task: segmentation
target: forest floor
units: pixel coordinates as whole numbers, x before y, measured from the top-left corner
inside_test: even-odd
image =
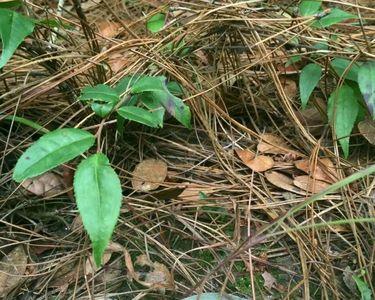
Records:
[[[215,292],[250,299],[370,299],[375,293],[375,183],[373,175],[361,173],[374,163],[374,123],[368,120],[369,133],[355,125],[350,140],[350,155],[345,159],[327,118],[327,100],[343,79],[329,65],[335,59],[344,59],[354,62],[374,58],[375,24],[375,7],[372,1],[323,1],[323,10],[341,9],[359,18],[321,28],[310,25],[320,16],[302,17],[298,15],[298,1],[241,1],[94,0],[82,1],[81,8],[74,6],[81,1],[65,1],[61,11],[57,11],[57,1],[26,0],[20,11],[44,22],[26,40],[0,73],[0,175],[0,298],[10,299],[181,299],[199,293]],[[102,268],[96,269],[92,263],[90,242],[80,220],[72,189],[73,176],[78,161],[74,160],[55,169],[42,185],[42,193],[12,181],[14,164],[28,146],[46,131],[64,127],[78,127],[100,135],[100,149],[106,154],[120,178],[124,197],[120,216]],[[157,129],[127,121],[120,131],[115,116],[101,118],[77,98],[84,86],[102,84],[114,85],[122,78],[133,74],[162,75],[182,86],[182,98],[192,111],[192,128],[186,128],[172,118],[166,118],[163,128]],[[300,108],[300,70],[310,62],[316,62],[325,70],[305,109]],[[161,174],[163,181],[142,191],[134,188],[134,169],[146,159],[149,163],[143,170],[144,176]],[[154,14],[166,18],[163,28],[154,33],[146,28]],[[16,265],[23,273],[9,276],[9,264]],[[32,126],[16,121],[14,115],[34,122]],[[350,183],[342,181],[349,176],[356,177]]]

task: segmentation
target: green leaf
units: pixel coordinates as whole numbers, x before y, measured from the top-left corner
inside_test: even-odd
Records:
[[[100,85],[92,86],[94,87],[88,86],[82,89],[81,94],[79,98],[79,100],[84,102],[86,101],[95,100],[102,101],[106,103],[117,103],[119,100],[119,95],[116,89],[104,84],[98,84]]]
[[[166,17],[165,14],[161,13],[158,13],[154,15],[147,21],[146,25],[147,29],[153,33],[155,33],[161,31],[164,26],[166,21]]]
[[[136,81],[142,76],[140,75],[135,74],[131,76],[126,76],[121,79],[116,85],[114,88],[120,96],[122,94],[131,88]]]
[[[301,16],[310,16],[316,14],[319,10],[321,6],[321,0],[302,0],[299,6],[299,11]]]
[[[159,114],[155,114],[144,109],[139,107],[133,106],[124,106],[117,110],[119,115],[126,119],[133,121],[152,127],[156,127],[160,126],[160,116]]]
[[[164,91],[167,89],[166,86],[166,77],[162,76],[141,76],[133,85],[131,89],[131,92],[135,94],[146,92],[159,91]]]
[[[360,67],[361,66],[357,63],[350,64],[353,63],[349,60],[340,58],[337,58],[331,61],[331,63],[332,68],[333,68],[338,75],[338,76],[342,77],[346,71],[345,79],[351,80],[357,82],[358,80],[358,74]],[[346,69],[350,66],[349,70],[347,72]]]
[[[302,60],[302,59],[301,55],[293,55],[295,56],[291,56],[286,63],[285,66],[288,67]]]
[[[89,86],[82,89],[81,94],[79,100],[84,102],[89,101],[93,101],[91,105],[92,110],[98,115],[102,117],[107,116],[116,104],[120,99],[119,94],[116,89],[104,84],[100,84],[93,87]]]
[[[34,28],[34,21],[29,18],[23,16],[13,11],[5,9],[0,9],[0,36],[2,43],[2,53],[0,59],[0,69],[5,66],[5,65],[11,57],[17,48],[27,36],[33,32]]]
[[[333,8],[327,15],[316,21],[312,24],[313,27],[320,28],[325,28],[330,26],[344,21],[350,19],[355,19],[358,17],[357,16],[337,8]]]
[[[0,2],[0,8],[13,8],[18,7],[22,4],[21,0],[13,0],[15,1],[10,1]]]
[[[167,83],[167,89],[175,96],[182,96],[183,94],[183,90],[180,84],[174,81],[171,81]]]
[[[371,62],[364,63],[360,68],[358,74],[358,82],[361,92],[374,121],[375,119],[375,61],[371,61]]]
[[[12,122],[17,122],[24,125],[28,126],[42,133],[47,133],[50,131],[37,123],[25,118],[13,115],[7,115],[9,116],[5,116],[2,120],[4,120]],[[0,116],[1,118],[1,114]]]
[[[34,177],[54,168],[59,165],[72,159],[79,155],[91,147],[95,141],[95,137],[90,133],[81,129],[69,128],[64,129],[58,129],[44,135],[40,138],[24,152],[17,162],[13,175],[13,179],[17,182],[20,182],[28,178]]]
[[[369,300],[373,299],[371,290],[367,284],[367,283],[362,280],[359,276],[353,275],[353,278],[361,295],[361,300]]]
[[[157,121],[158,126],[162,128],[163,125],[165,110],[162,105],[158,102],[152,97],[152,93],[142,93],[140,98],[145,107],[153,113],[155,117],[155,121]]]
[[[320,66],[314,63],[313,63],[306,65],[302,70],[300,76],[299,82],[300,90],[300,96],[303,110],[304,109],[305,109],[309,99],[313,91],[317,85],[319,81],[322,74],[322,70]]]
[[[102,153],[98,153],[83,160],[78,166],[74,178],[74,190],[77,204],[82,220],[84,227],[88,233],[92,244],[95,263],[98,267],[101,265],[102,256],[110,240],[119,216],[122,199],[122,193],[121,184],[118,176],[115,171],[111,168],[108,158]]]
[[[182,299],[185,300],[225,300],[246,300],[246,298],[242,298],[234,295],[222,295],[219,293],[201,293],[199,296],[199,297],[195,295],[187,298]]]
[[[333,124],[336,136],[338,138],[344,153],[344,157],[347,158],[349,154],[349,145],[350,135],[354,126],[359,110],[358,96],[358,92],[349,85],[343,85],[330,95],[328,103],[328,117],[329,121]]]
[[[166,109],[169,114],[170,114],[186,127],[189,128],[191,127],[190,123],[191,117],[191,113],[189,107],[179,98],[173,95],[168,91],[154,91],[156,92],[151,92],[151,96]]]

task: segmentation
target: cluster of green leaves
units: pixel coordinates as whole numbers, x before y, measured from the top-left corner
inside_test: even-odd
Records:
[[[114,88],[103,84],[92,87],[87,87],[82,90],[80,101],[89,102],[93,111],[101,117],[107,117],[114,109],[123,118],[141,123],[151,127],[162,127],[165,110],[188,128],[191,116],[189,107],[185,105],[181,99],[174,95],[183,92],[177,82],[166,83],[166,78],[162,76],[131,76],[123,78]],[[122,198],[121,184],[117,174],[111,167],[107,156],[102,153],[96,153],[83,160],[78,166],[74,178],[74,190],[78,208],[85,228],[89,235],[92,244],[95,263],[99,266],[104,252],[111,238],[119,215]],[[13,173],[13,179],[18,182],[37,176],[77,157],[94,145],[96,137],[87,131],[75,128],[65,128],[52,131],[45,134],[26,150],[18,160]]]
[[[312,22],[311,26],[317,28],[326,28],[335,24],[351,19],[355,19],[356,16],[340,9],[334,8],[326,12],[322,8],[322,0],[304,0],[300,2],[299,9],[299,14],[305,17],[314,16],[315,20]]]
[[[364,99],[370,112],[374,119],[375,97],[375,61],[370,61],[365,63],[355,62],[346,59],[336,58],[331,61],[329,68],[342,79],[342,83],[337,88],[329,97],[327,115],[342,148],[345,157],[349,156],[349,146],[350,136],[355,124],[363,119],[365,115],[363,101]],[[314,16],[316,17],[310,26],[318,28],[325,28],[343,21],[356,18],[356,16],[342,10],[334,8],[326,13],[323,13],[321,0],[303,0],[299,6],[299,12],[301,16]],[[307,107],[308,101],[312,93],[321,80],[323,69],[318,63],[310,63],[301,70],[299,82],[301,103],[304,110]],[[328,50],[328,45],[320,43],[314,47],[318,50]],[[301,56],[294,56],[288,64],[301,60]]]
[[[166,111],[175,118],[182,124],[190,129],[190,121],[191,115],[189,107],[177,96],[182,94],[182,90],[177,82],[171,82],[167,83],[166,77],[162,76],[146,76],[134,75],[125,77],[114,87],[102,84],[92,87],[85,87],[82,92],[79,98],[82,102],[90,103],[92,110],[101,117],[106,117],[116,106],[116,111],[119,117],[125,119],[133,121],[152,127],[162,127],[164,116]]]
[[[355,124],[364,119],[365,113],[363,102],[364,99],[371,115],[375,119],[374,109],[375,107],[375,61],[370,61],[363,63],[354,63],[346,59],[337,58],[331,61],[330,67],[343,81],[329,97],[327,115],[342,148],[345,157],[349,156],[349,146],[350,136]],[[321,79],[323,69],[318,63],[310,63],[304,67],[301,71],[299,83],[302,108],[306,108],[309,98]]]

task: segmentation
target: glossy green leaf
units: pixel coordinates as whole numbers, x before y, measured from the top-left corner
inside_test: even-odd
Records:
[[[333,8],[327,15],[316,21],[312,24],[313,27],[320,28],[325,28],[339,23],[350,19],[355,19],[358,17],[357,16],[337,8]]]
[[[234,295],[222,295],[219,293],[201,293],[199,296],[199,297],[196,295],[186,298],[182,299],[185,300],[226,300],[246,300],[246,298],[242,298]]]
[[[375,61],[369,61],[371,62],[364,63],[360,68],[358,74],[358,83],[362,94],[368,108],[371,114],[373,119],[375,120]]]
[[[159,127],[163,127],[163,125],[165,110],[161,104],[155,99],[152,97],[152,93],[143,93],[140,98],[145,107],[155,116],[155,120]]]
[[[303,110],[304,109],[305,109],[307,105],[309,98],[311,95],[313,91],[319,82],[322,74],[322,68],[318,65],[314,63],[313,63],[306,65],[302,70],[300,76],[299,82],[300,92],[300,96]]]
[[[151,96],[166,109],[169,114],[170,114],[186,127],[189,128],[191,127],[190,121],[191,119],[191,115],[190,108],[179,98],[173,95],[168,91],[157,91],[153,92],[150,92]]]
[[[332,68],[333,68],[338,75],[338,76],[342,77],[345,73],[346,74],[344,78],[350,80],[358,82],[358,74],[360,66],[358,63],[353,63],[349,60],[340,58],[337,58],[331,61],[331,63]],[[348,69],[349,65],[351,67]]]
[[[301,16],[310,16],[316,14],[319,10],[321,6],[321,0],[302,0],[299,6],[299,11]]]
[[[146,92],[160,91],[164,91],[167,89],[166,86],[166,78],[163,76],[141,76],[133,85],[131,89],[131,93],[136,94]]]
[[[91,147],[95,141],[95,137],[90,133],[81,129],[69,128],[58,129],[44,135],[40,138],[24,152],[17,162],[14,170],[13,177],[15,181],[20,182],[28,178],[34,177],[54,168],[59,165],[68,161],[76,157]]]
[[[5,65],[11,57],[17,48],[27,36],[33,32],[34,28],[34,21],[29,18],[10,10],[4,9],[0,9],[0,36],[2,43],[2,53],[0,59],[0,69],[5,66]]]
[[[96,265],[100,267],[103,254],[110,240],[119,216],[122,199],[122,193],[121,184],[118,176],[115,171],[111,168],[108,158],[102,153],[98,153],[83,160],[78,166],[74,178],[74,190],[77,204],[82,220],[84,227],[88,233],[92,243],[94,260]]]
[[[334,92],[331,95],[328,102],[328,119],[333,125],[337,139],[338,139],[343,151],[345,158],[347,158],[349,154],[349,147],[350,135],[354,126],[359,110],[359,103],[358,103],[360,95],[358,93],[355,89],[348,85],[343,85]]]
[[[161,13],[158,13],[154,15],[147,21],[146,25],[147,29],[153,33],[154,33],[158,32],[162,30],[164,26],[166,21],[166,17],[165,14]]]
[[[100,84],[93,87],[89,86],[82,89],[81,94],[78,100],[85,102],[90,101],[92,110],[98,115],[102,117],[107,116],[116,104],[120,99],[119,93],[113,88],[104,84]]]
[[[148,126],[151,127],[156,127],[160,126],[160,116],[159,114],[155,114],[142,108],[134,106],[123,106],[117,111],[120,116],[128,120],[134,121]]]

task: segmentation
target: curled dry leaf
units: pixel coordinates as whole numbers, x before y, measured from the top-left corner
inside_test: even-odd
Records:
[[[185,188],[182,193],[178,195],[178,198],[183,200],[186,201],[197,201],[202,200],[202,193],[207,196],[213,193],[220,188],[207,185],[202,185],[193,183],[185,182],[187,183],[183,183],[178,187],[183,187]]]
[[[265,176],[268,181],[274,185],[284,190],[286,190],[297,194],[304,195],[306,193],[299,189],[295,186],[294,187],[293,179],[279,172],[274,171],[270,171],[265,173]]]
[[[6,297],[8,293],[12,291],[17,286],[22,283],[23,279],[23,275],[25,274],[27,265],[27,258],[26,254],[22,245],[15,248],[8,254],[3,257],[0,263],[0,298]]]
[[[69,262],[65,262],[65,264],[61,265],[53,276],[53,277],[49,283],[49,287],[57,288],[58,289],[63,293],[68,289],[69,285],[82,275],[82,266],[79,271],[77,267],[79,264],[77,260],[72,260]]]
[[[260,153],[279,154],[284,154],[297,153],[297,152],[290,148],[283,138],[273,134],[267,133],[260,135],[261,139],[257,147],[257,148]]]
[[[167,176],[167,167],[166,163],[160,160],[150,159],[146,159],[137,165],[133,173],[132,184],[133,188],[139,191],[146,192],[151,191],[156,189],[163,183]]]
[[[24,180],[21,184],[26,190],[38,196],[51,196],[59,193],[64,190],[64,185],[63,178],[59,175],[52,172],[48,172],[36,177]]]
[[[92,275],[100,269],[102,268],[100,267],[98,268],[95,263],[94,260],[93,255],[91,255],[86,259],[85,268],[85,275]],[[108,263],[112,255],[112,252],[110,251],[105,251],[102,258],[102,265],[104,265]]]
[[[361,121],[358,125],[359,132],[365,137],[370,144],[375,145],[375,121],[371,120],[364,120],[366,121]]]
[[[329,158],[321,158],[323,159],[318,159],[318,161],[315,165],[315,169],[313,163],[312,163],[307,159],[300,160],[295,162],[295,166],[300,170],[301,170],[306,173],[311,177],[317,180],[321,180],[329,183],[333,183],[337,181],[338,175],[332,162]]]
[[[254,171],[257,172],[262,172],[266,171],[270,169],[274,166],[274,160],[270,157],[262,155],[256,156],[253,152],[249,150],[235,149],[235,151],[244,164]]]
[[[302,175],[304,176],[299,176],[295,177],[293,182],[295,186],[299,187],[301,189],[306,191],[310,193],[317,193],[322,191],[329,187],[331,185],[323,181],[317,180],[316,180],[306,175]]]

